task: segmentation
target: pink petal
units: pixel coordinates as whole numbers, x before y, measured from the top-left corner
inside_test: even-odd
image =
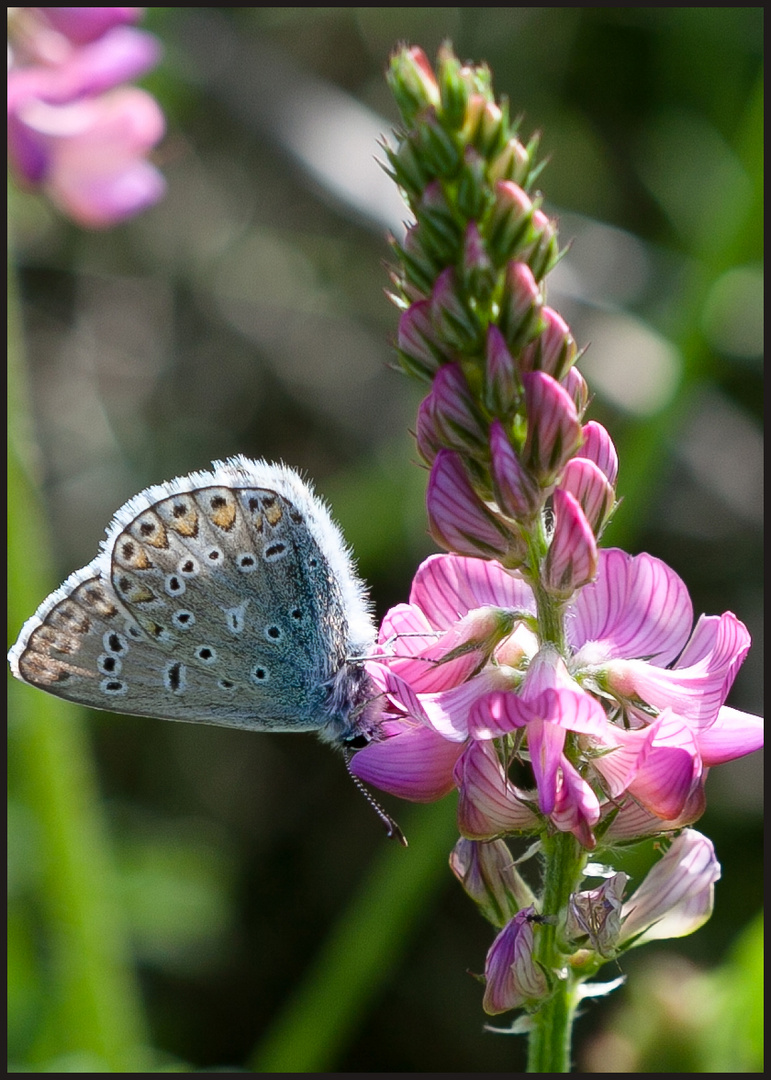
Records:
[[[764,721],[762,717],[723,706],[719,711],[715,722],[708,728],[697,733],[698,748],[705,766],[713,766],[745,755],[760,749],[764,742]]]
[[[559,830],[572,832],[584,847],[591,850],[595,846],[596,842],[592,829],[600,817],[600,806],[597,797],[589,785],[563,755],[561,761],[554,809],[551,814],[551,820]]]
[[[607,658],[622,657],[652,658],[653,662],[662,666],[674,660],[683,648],[693,622],[692,606],[685,584],[664,562],[646,554],[631,556],[618,549],[600,550],[597,579],[582,590],[571,607],[571,616],[567,621],[567,632],[573,649],[578,650],[589,642],[598,643],[597,653]]]
[[[700,645],[701,659],[695,664],[670,670],[656,667],[641,660],[611,660],[606,667],[606,680],[611,689],[627,697],[635,696],[658,709],[670,707],[693,726],[703,730],[710,726],[715,720],[737,671],[749,648],[750,640],[746,628],[731,612],[720,617],[701,620]],[[712,650],[703,652],[707,636],[712,637]]]
[[[461,833],[465,838],[482,840],[505,834],[530,830],[539,826],[539,818],[523,800],[526,794],[510,783],[491,742],[473,742],[468,745],[458,760],[455,770],[456,783],[459,788],[458,825]]]
[[[539,807],[544,814],[551,814],[555,806],[557,795],[557,785],[558,769],[562,761],[562,751],[564,747],[566,735],[565,730],[556,725],[537,720],[528,725],[528,747],[537,788]]]
[[[469,710],[468,721],[469,736],[474,739],[485,740],[497,738],[529,723],[537,718],[536,710],[518,694],[511,691],[495,691],[477,699]]]
[[[371,743],[355,755],[350,764],[351,771],[363,781],[405,799],[418,802],[432,802],[442,797],[454,788],[453,771],[464,744],[450,742],[426,727],[415,727],[383,741]]]
[[[508,609],[521,610],[535,615],[535,603],[531,588],[513,571],[508,571],[495,561],[468,558],[463,556],[439,554],[430,557],[421,564],[414,578],[410,596],[410,603],[422,609],[431,625],[436,629],[447,629],[471,610],[488,605]]]
[[[511,689],[511,677],[507,670],[493,666],[489,666],[480,673],[457,687],[434,694],[423,694],[420,698],[420,703],[431,726],[446,738],[454,741],[465,740],[469,736],[468,723],[472,709],[478,699],[503,686],[507,689]]]
[[[625,942],[635,937],[634,946],[653,940],[684,936],[695,931],[710,917],[713,905],[714,883],[719,879],[721,872],[711,841],[695,830],[687,829],[674,840],[665,855],[651,869],[642,884],[622,907],[623,922],[620,940]]]
[[[494,1015],[542,999],[549,992],[545,975],[533,958],[534,928],[531,917],[536,909],[529,907],[520,912],[500,931],[487,954],[485,966],[486,987],[482,1006],[488,1014]]]
[[[609,842],[616,840],[625,841],[678,830],[698,820],[703,814],[706,807],[706,799],[704,793],[703,777],[694,787],[677,817],[673,819],[663,819],[647,810],[631,798],[625,799],[603,837]],[[615,810],[615,804],[608,804],[602,809],[606,811]]]
[[[605,475],[595,463],[583,458],[577,457],[567,463],[559,483],[560,488],[574,496],[578,502],[595,536],[599,536],[615,502],[615,492]]]
[[[383,650],[383,661],[418,692],[437,692],[462,683],[478,666],[483,658],[478,651],[472,651],[453,660],[440,662],[447,653],[458,644],[456,626],[445,632],[433,631],[422,611],[414,605],[402,604],[389,610],[380,627],[379,642]]]

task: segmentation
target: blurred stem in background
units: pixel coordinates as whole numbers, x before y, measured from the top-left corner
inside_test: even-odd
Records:
[[[39,1012],[26,1061],[50,1071],[133,1071],[147,1065],[147,1034],[122,907],[115,865],[99,796],[84,712],[78,708],[15,682],[9,690],[9,750],[11,773],[17,784],[10,792],[23,814],[35,815],[31,851],[12,852],[23,866],[31,864],[40,876],[42,947],[47,958],[46,974],[36,995]],[[9,456],[8,461],[8,495],[9,621],[17,629],[55,584],[49,533],[36,486],[22,332],[13,259],[9,256],[8,287]],[[14,896],[12,877],[9,889],[9,976],[11,989],[30,984],[23,971],[27,953],[13,926],[25,937],[27,928],[14,918],[14,906],[24,904],[24,896]],[[9,1005],[12,1021],[15,1006],[25,1006],[11,995]]]

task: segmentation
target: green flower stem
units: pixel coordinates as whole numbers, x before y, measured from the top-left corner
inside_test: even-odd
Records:
[[[536,938],[536,959],[554,982],[551,996],[531,1018],[532,1028],[529,1038],[528,1062],[527,1071],[534,1073],[565,1073],[570,1071],[571,1043],[572,1028],[577,1002],[577,986],[566,970],[565,958],[559,949],[557,933],[571,893],[577,890],[587,855],[571,833],[558,832],[542,839],[545,871],[542,905],[544,915],[557,917],[556,924],[548,922],[538,926]]]

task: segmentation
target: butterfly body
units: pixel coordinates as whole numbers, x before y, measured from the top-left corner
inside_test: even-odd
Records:
[[[268,731],[316,731],[326,741],[342,744],[377,733],[379,709],[376,691],[358,658],[366,655],[376,637],[367,600],[341,535],[323,503],[291,468],[239,457],[139,493],[117,512],[97,557],[47,598],[25,625],[9,656],[13,673],[27,683],[83,705],[131,714]]]

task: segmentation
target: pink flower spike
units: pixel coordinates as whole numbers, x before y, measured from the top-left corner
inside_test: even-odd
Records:
[[[486,987],[482,1007],[491,1016],[528,1004],[534,1004],[545,997],[548,992],[548,984],[543,971],[536,963],[533,956],[534,938],[534,924],[531,920],[536,910],[531,906],[519,912],[499,933],[487,954],[485,968]]]
[[[464,744],[447,740],[427,727],[412,727],[382,741],[373,742],[355,754],[350,764],[350,771],[364,782],[402,798],[417,802],[431,802],[441,798],[454,788],[453,770]]]
[[[491,323],[488,328],[486,347],[485,388],[486,403],[493,414],[504,418],[509,416],[518,403],[519,394],[516,365],[497,326]]]
[[[430,533],[441,546],[460,554],[486,558],[494,557],[510,559],[515,555],[515,539],[487,508],[471,486],[460,456],[453,451],[441,450],[434,461],[428,485],[426,498]]]
[[[516,520],[530,521],[543,503],[544,495],[524,469],[500,421],[494,420],[490,428],[491,471],[494,485],[496,501],[502,513]]]
[[[713,908],[714,884],[722,874],[711,841],[695,830],[688,828],[675,838],[665,855],[654,866],[641,885],[623,906],[622,912],[623,920],[620,942],[632,947],[654,940],[685,936],[695,931],[709,919]]]
[[[595,421],[590,421],[583,426],[583,444],[576,453],[577,458],[590,460],[602,471],[610,484],[615,488],[618,472],[618,457],[616,449],[606,429],[600,424]]]
[[[544,585],[551,594],[561,599],[569,599],[575,591],[593,580],[597,573],[598,555],[595,536],[577,500],[569,493],[557,488],[553,495],[554,529],[544,568]]]
[[[506,775],[491,741],[474,741],[466,746],[455,767],[455,780],[459,789],[458,826],[462,835],[469,839],[483,840],[510,833],[533,831],[543,824],[526,800],[526,793],[515,787]]]
[[[523,375],[522,381],[524,386],[527,417],[527,435],[522,457],[525,465],[544,487],[554,483],[566,463],[574,454],[581,442],[581,430],[574,403],[563,387],[552,377],[542,372],[530,372]]]
[[[563,471],[559,484],[560,488],[572,494],[578,502],[595,536],[599,537],[615,504],[615,491],[604,474],[594,462],[584,458],[577,457],[570,460]]]
[[[598,662],[609,658],[645,657],[660,666],[671,663],[683,649],[693,622],[693,610],[687,590],[680,577],[660,560],[646,554],[631,556],[618,549],[604,549],[599,552],[598,574],[595,581],[583,588],[573,604],[571,619],[567,622],[567,633],[573,649],[577,652],[576,664]]]

